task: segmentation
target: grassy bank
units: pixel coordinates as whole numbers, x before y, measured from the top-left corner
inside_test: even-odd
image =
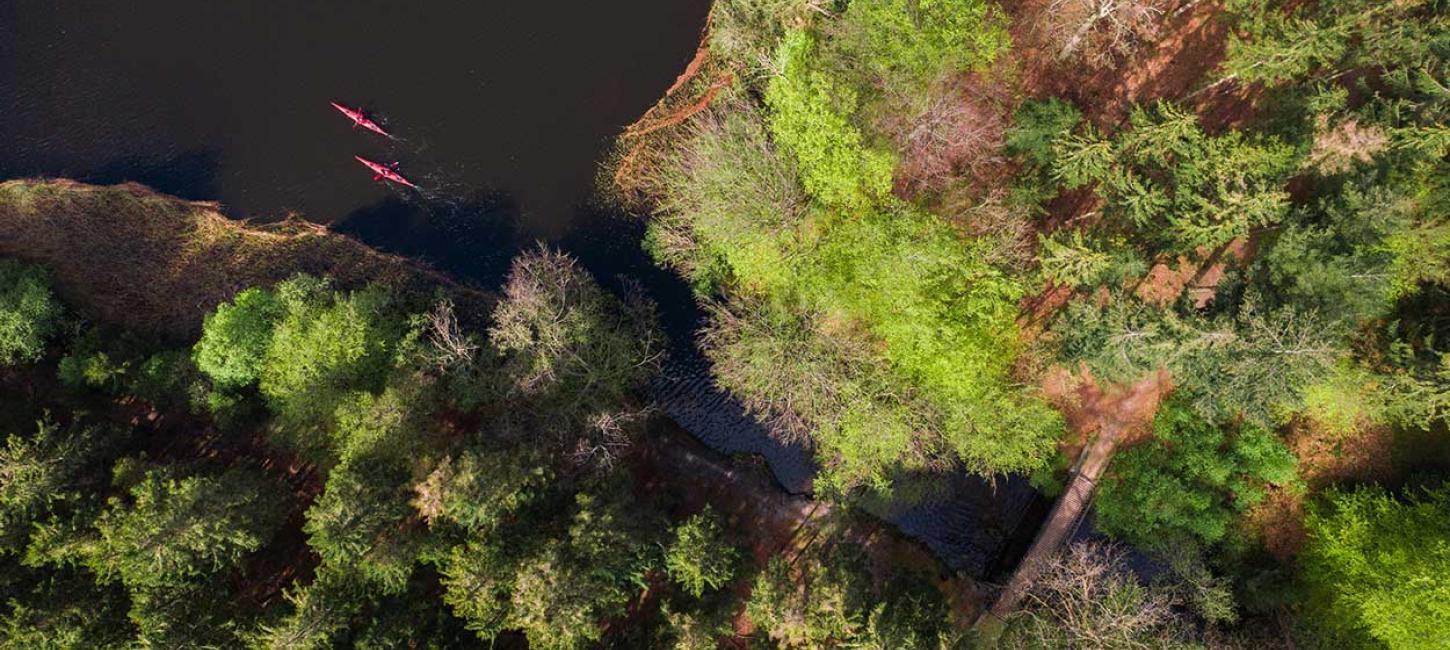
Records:
[[[432,294],[437,288],[445,291],[459,304],[461,314],[485,315],[494,299],[413,261],[376,251],[352,239],[296,218],[273,224],[253,225],[225,217],[216,204],[181,200],[139,185],[93,186],[67,180],[16,180],[0,184],[0,254],[40,265],[52,271],[57,293],[85,316],[142,333],[184,340],[198,334],[205,314],[246,287],[274,284],[300,272],[330,277],[346,288],[376,281],[404,293]]]

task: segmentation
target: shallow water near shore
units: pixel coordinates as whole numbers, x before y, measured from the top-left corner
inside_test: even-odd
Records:
[[[270,221],[292,213],[325,223],[379,248],[417,258],[486,286],[497,286],[513,253],[541,238],[572,252],[610,288],[621,290],[626,277],[641,283],[655,299],[673,343],[673,359],[649,391],[673,419],[720,452],[764,454],[785,489],[805,493],[816,468],[807,450],[778,444],[733,399],[713,387],[706,362],[691,344],[702,315],[686,285],[652,264],[640,247],[643,224],[590,205],[595,173],[612,137],[654,103],[693,56],[709,0],[640,0],[628,3],[384,2],[325,3],[273,0],[239,3],[156,0],[140,3],[19,1],[0,4],[0,179],[39,175],[72,177],[99,184],[134,180],[189,199],[220,201],[231,216]],[[948,565],[980,575],[1003,563],[1003,546],[1021,527],[1034,495],[1022,480],[987,483],[958,476],[949,493],[929,503],[885,508],[883,513],[904,531],[925,541]],[[353,155],[391,163],[423,188],[418,192],[376,183]],[[395,135],[392,140],[353,127],[328,101],[360,107]]]

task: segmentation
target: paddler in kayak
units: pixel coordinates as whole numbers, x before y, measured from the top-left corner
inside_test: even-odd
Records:
[[[398,163],[394,162],[389,165],[385,165],[356,155],[355,159],[371,170],[375,173],[374,182],[378,182],[385,180],[415,189],[419,189],[417,185],[413,183],[396,171]]]
[[[367,118],[365,114],[360,110],[351,108],[336,102],[330,102],[333,107],[354,122],[354,127],[361,127],[390,138],[393,137],[375,122]]]

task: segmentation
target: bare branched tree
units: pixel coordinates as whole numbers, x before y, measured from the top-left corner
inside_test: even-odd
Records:
[[[1134,649],[1149,650],[1178,646],[1182,622],[1173,611],[1178,602],[1169,591],[1151,588],[1142,584],[1127,569],[1123,551],[1113,546],[1092,542],[1083,542],[1071,546],[1047,563],[1037,582],[1028,595],[1028,603],[1023,612],[1013,619],[1002,646],[1010,648],[1057,647],[1091,649]]]
[[[570,459],[576,466],[587,467],[606,472],[612,470],[618,461],[631,448],[636,432],[651,415],[652,410],[648,408],[601,412],[592,417],[589,426],[593,435],[581,437],[570,454]]]
[[[1166,9],[1175,0],[1053,0],[1046,10],[1044,28],[1049,39],[1057,45],[1059,61],[1076,57],[1095,67],[1110,67],[1133,53],[1144,44],[1156,38]]]
[[[453,302],[447,298],[438,302],[425,318],[425,333],[434,353],[430,357],[435,367],[440,371],[469,365],[474,361],[481,346],[475,338],[464,332],[458,321]]]
[[[937,84],[925,98],[914,95],[890,97],[888,101],[892,108],[881,113],[876,119],[876,128],[892,137],[901,153],[901,163],[897,172],[898,183],[913,192],[940,189],[961,174],[980,176],[993,165],[1004,161],[1001,151],[1010,102],[994,84],[980,82],[972,77]]]

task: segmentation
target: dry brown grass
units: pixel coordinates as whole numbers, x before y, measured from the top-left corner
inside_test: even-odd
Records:
[[[249,225],[223,217],[216,204],[191,202],[160,194],[140,185],[93,186],[65,180],[19,180],[0,183],[0,253],[44,266],[52,272],[57,293],[86,318],[117,324],[139,333],[177,339],[195,337],[205,314],[246,287],[272,284],[299,272],[331,277],[343,288],[376,281],[400,290],[429,294],[442,287],[467,315],[485,315],[493,300],[487,293],[468,288],[438,272],[401,257],[381,253],[354,240],[297,218],[266,225]]]

